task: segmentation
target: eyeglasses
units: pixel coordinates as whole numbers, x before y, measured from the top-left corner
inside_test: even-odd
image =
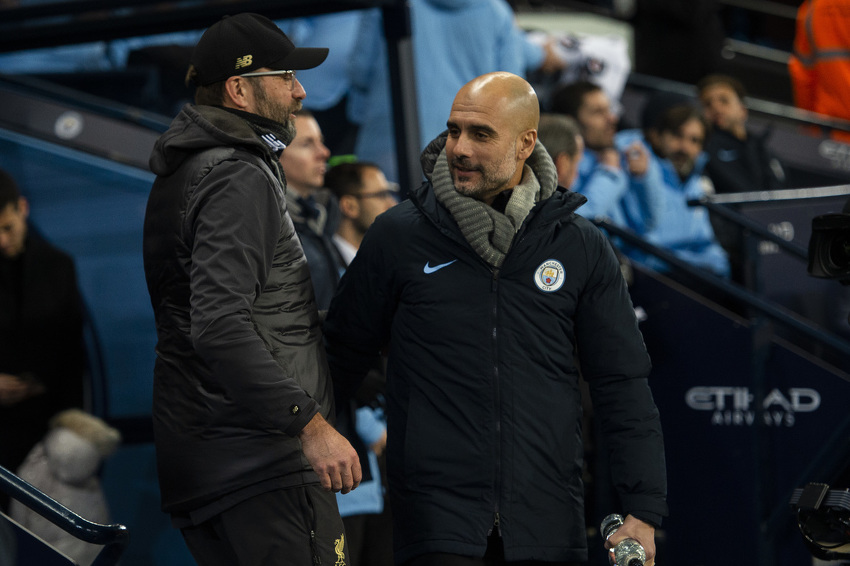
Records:
[[[371,198],[386,199],[391,198],[394,200],[398,200],[398,189],[389,188],[384,190],[370,193],[363,193],[351,195],[358,199],[367,199]]]
[[[283,79],[285,83],[289,88],[291,90],[294,86],[296,78],[296,72],[293,70],[278,70],[276,71],[262,71],[246,73],[239,76],[246,77],[278,76],[279,76]]]

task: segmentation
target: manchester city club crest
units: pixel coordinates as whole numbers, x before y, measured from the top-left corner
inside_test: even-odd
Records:
[[[558,260],[551,259],[542,263],[535,272],[534,281],[537,287],[544,292],[553,292],[558,290],[563,286],[565,273],[563,266]]]

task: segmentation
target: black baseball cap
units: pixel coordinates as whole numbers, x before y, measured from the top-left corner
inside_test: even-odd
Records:
[[[264,16],[252,13],[243,13],[232,16],[225,16],[206,30],[194,48],[190,61],[196,72],[194,80],[197,85],[204,86],[263,68],[269,68],[273,70],[301,70],[316,67],[324,61],[328,54],[328,48],[297,48],[275,23]]]

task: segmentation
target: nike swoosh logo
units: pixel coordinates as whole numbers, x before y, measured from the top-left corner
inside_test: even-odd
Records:
[[[430,266],[430,262],[426,262],[426,264],[423,269],[424,274],[430,274],[435,272],[439,270],[456,262],[458,260],[452,260],[452,261],[434,266]]]

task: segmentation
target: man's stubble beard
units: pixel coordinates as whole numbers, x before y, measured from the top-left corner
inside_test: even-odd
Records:
[[[677,153],[670,156],[670,160],[679,176],[681,180],[685,180],[693,173],[695,166],[695,160],[684,154]]]
[[[480,180],[474,186],[459,186],[454,167],[461,166],[469,169],[469,164],[465,158],[454,158],[450,163],[450,171],[453,184],[457,192],[465,196],[481,200],[501,192],[513,177],[516,171],[515,167],[511,167],[512,160],[511,156],[516,154],[516,143],[514,143],[510,153],[506,153],[495,169],[489,172],[480,166],[472,168],[480,173]]]
[[[282,105],[273,101],[267,94],[265,89],[262,84],[258,81],[255,87],[255,96],[258,115],[278,123],[283,127],[290,136],[290,139],[294,139],[296,132],[296,128],[292,115],[301,110],[302,106],[300,101],[293,99],[292,104],[287,106]]]

